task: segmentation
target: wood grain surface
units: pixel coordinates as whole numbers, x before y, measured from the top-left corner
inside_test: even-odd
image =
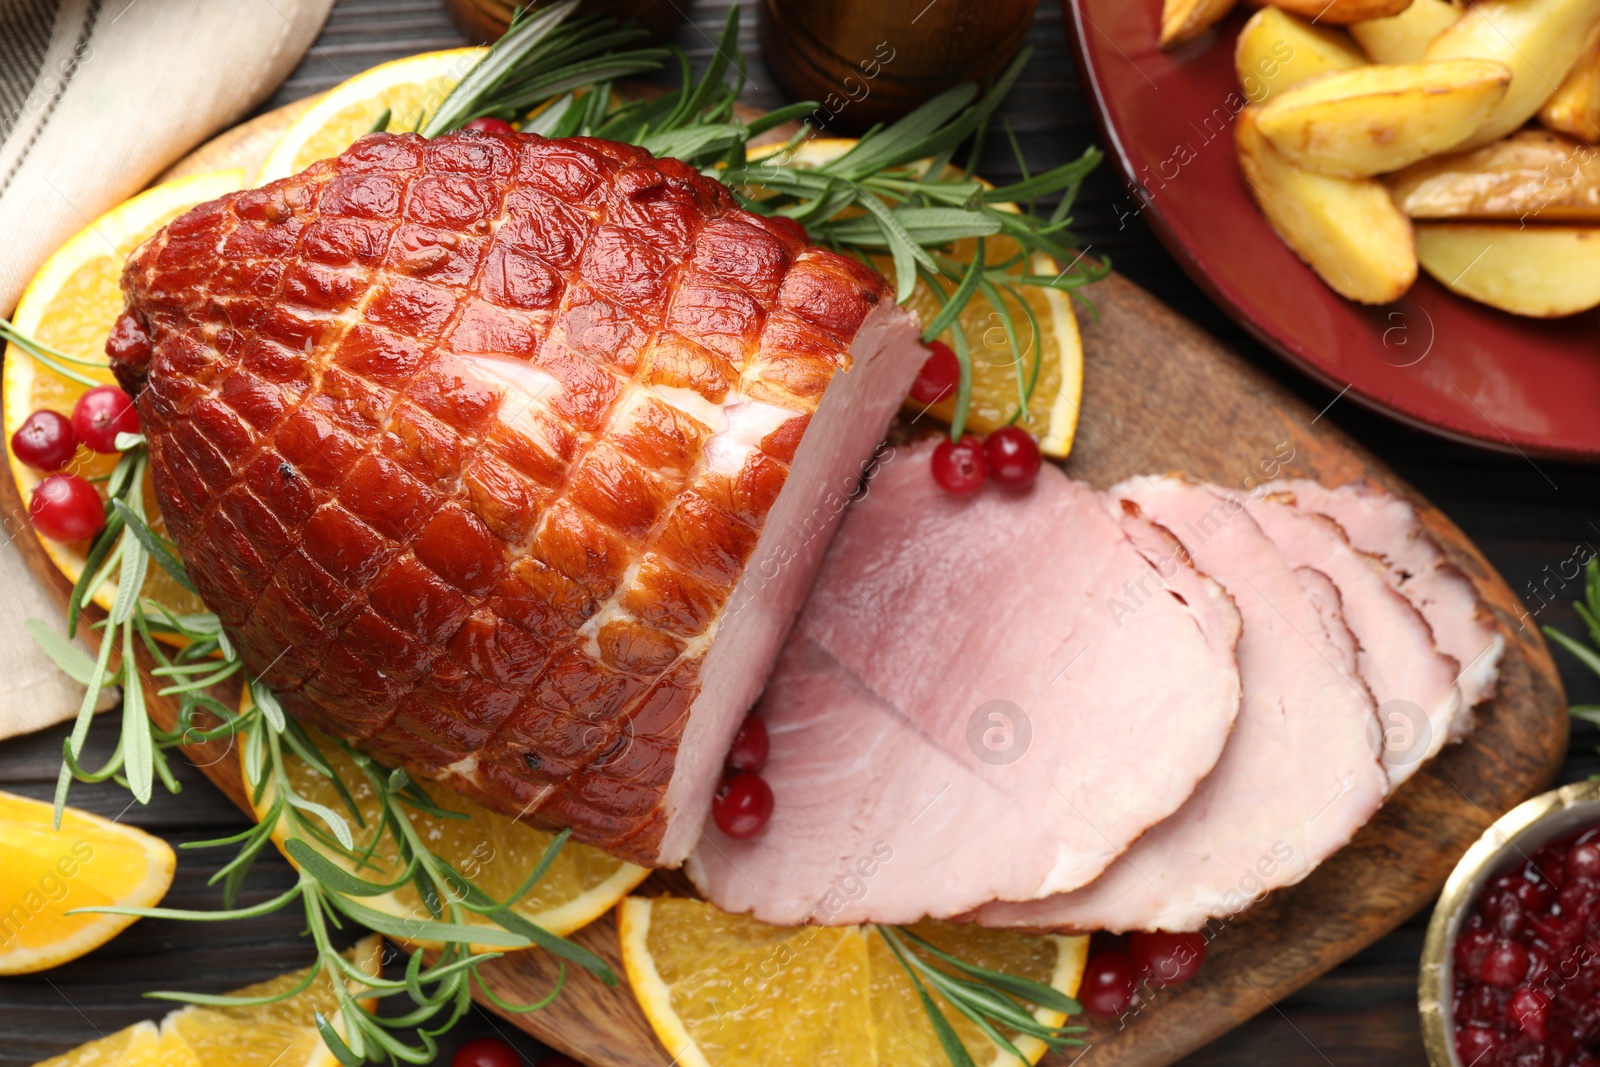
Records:
[[[1558,679],[1532,628],[1536,622],[1573,626],[1564,561],[1600,534],[1593,521],[1600,476],[1592,469],[1493,456],[1432,440],[1366,415],[1281,367],[1222,318],[1174,268],[1139,222],[1114,177],[1102,171],[1085,190],[1077,228],[1093,247],[1228,342],[1225,348],[1121,277],[1096,287],[1097,323],[1086,323],[1088,378],[1086,416],[1070,471],[1102,486],[1133,473],[1178,469],[1236,486],[1286,444],[1294,448],[1293,470],[1337,482],[1366,474],[1397,488],[1398,480],[1334,426],[1352,429],[1465,524],[1530,598],[1528,614],[1468,540],[1437,511],[1425,512],[1460,564],[1486,590],[1512,640],[1503,695],[1482,717],[1475,742],[1448,753],[1412,780],[1354,844],[1300,885],[1220,931],[1201,979],[1148,1005],[1121,1028],[1100,1028],[1083,1063],[1167,1063],[1258,1011],[1262,1014],[1184,1061],[1190,1067],[1213,1064],[1422,1063],[1413,999],[1420,921],[1382,936],[1426,904],[1458,851],[1504,808],[1557,770],[1566,736]],[[217,991],[305,962],[296,916],[280,915],[208,928],[146,921],[87,959],[45,975],[0,980],[0,1064],[22,1064],[166,1009],[137,998],[144,989],[181,987]],[[287,104],[385,58],[460,43],[432,0],[341,0],[317,47],[274,101]],[[1092,137],[1053,5],[1043,5],[1029,40],[1041,50],[1005,109],[1035,170],[1067,160]],[[552,1044],[599,1064],[666,1064],[633,1005],[594,981],[580,981],[561,998],[558,1010],[528,1020]],[[114,786],[76,787],[74,802],[161,833],[177,843],[237,829],[240,817],[189,768],[179,770],[186,793],[131,810]],[[64,729],[0,745],[0,783],[31,795],[48,795]],[[216,908],[218,895],[203,882],[225,857],[185,851],[169,905]],[[702,62],[727,3],[696,4],[677,41]],[[531,956],[498,965],[495,984],[507,993],[548,989]],[[263,900],[288,886],[289,868],[275,856],[263,859],[245,901]],[[481,1015],[453,1038],[498,1031],[535,1058],[538,1048]],[[1596,700],[1600,684],[1563,662],[1575,699]],[[779,100],[757,63],[746,99],[768,107]],[[1600,767],[1584,746],[1559,770],[1567,781]],[[232,755],[213,750],[195,756],[228,787]],[[578,936],[615,960],[609,920]],[[1016,173],[1002,148],[987,155],[984,172],[1002,180]],[[1296,996],[1293,991],[1376,938],[1383,939]],[[645,884],[656,891],[683,891],[670,875]],[[4,478],[5,512],[15,517],[14,487]],[[7,531],[26,548],[32,534],[14,525]],[[227,164],[215,150],[197,169]]]

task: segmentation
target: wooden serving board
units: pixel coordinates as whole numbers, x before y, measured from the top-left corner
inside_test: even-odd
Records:
[[[1493,610],[1508,640],[1497,697],[1477,710],[1477,731],[1411,778],[1350,844],[1306,879],[1217,928],[1199,977],[1181,988],[1157,991],[1139,1011],[1115,1023],[1090,1025],[1091,1058],[1074,1049],[1045,1062],[1062,1067],[1076,1061],[1106,1067],[1157,1067],[1171,1063],[1293,992],[1398,926],[1433,899],[1457,859],[1495,818],[1552,781],[1564,757],[1568,731],[1565,695],[1545,644],[1512,591],[1461,531],[1371,455],[1277,385],[1135,285],[1115,274],[1085,292],[1099,314],[1085,325],[1085,412],[1067,472],[1101,488],[1134,474],[1176,471],[1241,489],[1281,473],[1339,484],[1363,478],[1416,501],[1428,529]],[[505,1018],[552,1046],[598,1067],[669,1067],[670,1062],[626,987],[612,988],[576,969],[555,1004],[540,1013]],[[288,119],[277,111],[214,141],[168,172],[170,176],[228,166],[256,166]],[[556,975],[552,956],[536,951],[503,957],[483,969],[498,995],[523,1003],[548,991]],[[242,784],[223,743],[192,758],[242,808]],[[609,915],[574,936],[621,970],[614,921]],[[47,561],[30,531],[14,539],[34,569],[65,597],[71,588]],[[644,884],[644,892],[692,893],[681,876],[660,872]],[[12,479],[0,477],[0,500],[9,515],[24,515]],[[151,715],[172,723],[176,711],[168,702],[152,700]]]

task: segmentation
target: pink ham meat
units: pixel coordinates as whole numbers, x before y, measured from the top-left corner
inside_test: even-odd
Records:
[[[1356,549],[1384,559],[1388,581],[1420,611],[1431,628],[1438,647],[1461,665],[1457,684],[1462,693],[1462,713],[1452,719],[1448,733],[1451,741],[1466,737],[1473,725],[1470,708],[1493,695],[1505,641],[1466,575],[1448,561],[1421,524],[1414,507],[1407,501],[1362,482],[1330,488],[1308,480],[1286,480],[1268,484],[1267,491],[1290,494],[1297,507],[1326,516],[1338,524]]]
[[[1180,810],[1145,834],[1094,883],[1077,891],[1031,902],[991,904],[977,911],[976,920],[987,925],[1090,930],[1198,930],[1209,919],[1235,914],[1267,891],[1295,883],[1350,839],[1384,801],[1387,777],[1377,757],[1374,702],[1356,674],[1355,645],[1339,614],[1338,594],[1324,576],[1308,570],[1297,573],[1239,505],[1214,496],[1207,487],[1169,477],[1125,482],[1110,492],[1175,533],[1198,567],[1223,585],[1238,606],[1244,624],[1237,652],[1244,693],[1239,718],[1219,763]]]
[[[931,442],[891,457],[849,511],[759,706],[773,740],[765,775],[777,798],[773,819],[762,835],[738,842],[710,828],[686,867],[695,884],[717,906],[776,923],[902,922],[959,915],[992,900],[1028,900],[1087,884],[1147,829],[1180,807],[1218,760],[1239,708],[1238,613],[1220,587],[1192,568],[1169,534],[1142,518],[1112,511],[1103,496],[1047,466],[1028,495],[989,490],[964,498],[942,492],[927,474]]]
[[[1421,613],[1390,584],[1383,561],[1352,546],[1339,525],[1326,516],[1296,507],[1291,496],[1244,495],[1216,490],[1222,498],[1244,507],[1292,568],[1313,568],[1327,577],[1338,590],[1343,613],[1358,646],[1357,668],[1378,706],[1378,721],[1384,737],[1383,757],[1391,792],[1444,747],[1462,707],[1462,694],[1454,682],[1460,670],[1456,661],[1435,647],[1433,632]]]

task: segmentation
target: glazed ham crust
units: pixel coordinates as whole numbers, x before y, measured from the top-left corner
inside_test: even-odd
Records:
[[[667,817],[664,798],[704,657],[824,390],[850,363],[851,339],[889,290],[883,279],[854,260],[802,244],[797,233],[739,209],[730,192],[681,163],[607,141],[459,133],[432,139],[376,134],[295,177],[219,199],[179,218],[134,253],[122,279],[129,305],[108,347],[118,379],[137,397],[159,506],[195,584],[258,676],[296,716],[424,777],[442,778],[495,809],[555,826],[639,862],[654,862]]]

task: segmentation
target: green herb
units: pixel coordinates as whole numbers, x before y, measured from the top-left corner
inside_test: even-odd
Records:
[[[90,388],[106,384],[103,379],[95,379],[73,369],[70,365],[93,367],[104,370],[106,364],[70,355],[43,344],[17,331],[10,321],[0,317],[0,340],[15,345],[37,361],[63,377]]]
[[[980,292],[998,314],[1017,373],[1018,405],[1010,421],[1024,420],[1040,370],[1038,320],[1020,292],[1024,286],[1074,291],[1107,275],[1110,262],[1088,262],[1074,249],[1070,213],[1077,191],[1103,154],[1091,146],[1077,161],[1031,175],[1008,127],[1023,179],[1009,186],[990,190],[971,173],[983,132],[1031,56],[1025,49],[982,96],[973,84],[955,86],[891,125],[873,128],[842,156],[816,167],[800,166],[796,151],[811,132],[807,126],[779,150],[752,162],[751,139],[816,111],[815,102],[800,102],[745,122],[734,107],[745,82],[744,60],[737,47],[740,7],[732,6],[706,72],[693,80],[683,53],[670,49],[605,52],[634,39],[634,32],[591,19],[566,21],[576,4],[569,2],[519,16],[512,29],[450,95],[423,131],[431,136],[483,114],[514,120],[539,107],[521,128],[548,136],[592,136],[636,144],[659,156],[677,157],[730,186],[749,210],[798,220],[819,242],[867,261],[887,253],[893,264],[899,302],[910,301],[920,278],[943,307],[924,330],[923,342],[948,334],[962,370],[950,432],[958,440],[965,429],[972,388],[970,345],[958,317]],[[660,66],[667,57],[677,57],[682,73],[680,88],[649,100],[614,101],[611,81]],[[961,264],[947,255],[953,242],[998,236],[1013,240],[1018,250],[1002,259]],[[1023,310],[1033,334],[1024,342],[1009,307],[1012,302]],[[1040,198],[1059,198],[1049,217],[1039,217],[1031,209]],[[1068,265],[1055,273],[1035,273],[1038,256]],[[949,162],[964,144],[969,149],[966,169],[955,169]]]
[[[1030,1005],[1071,1016],[1081,1012],[1078,1002],[1046,984],[969,963],[943,951],[908,928],[883,926],[875,927],[912,982],[952,1067],[974,1067],[972,1059],[930,993],[935,993],[985,1034],[993,1042],[1025,1064],[1030,1059],[1017,1049],[1008,1034],[1033,1037],[1053,1049],[1082,1045],[1083,1027],[1049,1027],[1039,1022],[1026,1005]],[[935,966],[926,956],[946,966]]]
[[[1587,645],[1552,627],[1542,627],[1543,632],[1552,640],[1568,651],[1591,670],[1600,676],[1600,559],[1591,559],[1585,567],[1585,591],[1583,599],[1574,603],[1574,607],[1589,632],[1590,645]],[[1593,724],[1600,725],[1600,705],[1574,705],[1569,708],[1570,714]]]
[[[501,1009],[515,1014],[539,1010],[551,1003],[565,985],[567,963],[575,963],[614,986],[618,979],[601,958],[513,912],[512,907],[542,878],[571,833],[557,835],[517,892],[503,900],[490,896],[428,847],[409,818],[412,810],[438,818],[468,818],[438,806],[421,785],[338,742],[379,801],[378,821],[371,841],[357,844],[347,817],[296,792],[286,763],[291,752],[338,785],[351,819],[366,826],[349,790],[302,727],[285,717],[269,692],[252,682],[255,706],[226,720],[244,748],[247,784],[256,803],[271,799],[261,821],[244,833],[183,847],[239,846],[237,855],[211,879],[224,882],[225,910],[212,912],[161,908],[113,908],[81,910],[193,921],[215,921],[260,916],[300,901],[317,957],[304,983],[271,996],[251,998],[170,992],[149,993],[150,997],[219,1007],[271,1003],[297,994],[323,972],[330,977],[346,1027],[342,1036],[319,1015],[317,1024],[328,1049],[345,1065],[383,1059],[430,1064],[438,1054],[436,1039],[469,1010],[473,988]],[[331,942],[331,928],[342,927],[345,918],[380,933],[407,941],[428,940],[443,943],[443,949],[425,966],[422,952],[413,953],[401,979],[369,976],[340,954]],[[547,996],[521,1006],[501,999],[482,980],[477,968],[507,951],[538,946],[561,957],[559,978]],[[280,895],[250,908],[232,907],[247,871],[276,833],[300,871],[296,884]],[[409,884],[416,886],[425,911],[402,918],[360,902]],[[386,838],[404,865],[398,876],[381,882],[357,873]],[[361,998],[407,995],[415,1007],[405,1013],[385,1018],[363,1007]],[[495,925],[468,922],[476,915]]]
[[[579,6],[579,0],[568,0],[541,9],[518,9],[508,31],[462,79],[419,130],[425,136],[435,136],[453,130],[478,117],[495,117],[515,122],[540,105],[577,89],[606,89],[613,80],[661,69],[662,63],[674,53],[666,48],[615,50],[646,35],[640,29],[618,28],[611,20],[590,16],[567,20]]]

